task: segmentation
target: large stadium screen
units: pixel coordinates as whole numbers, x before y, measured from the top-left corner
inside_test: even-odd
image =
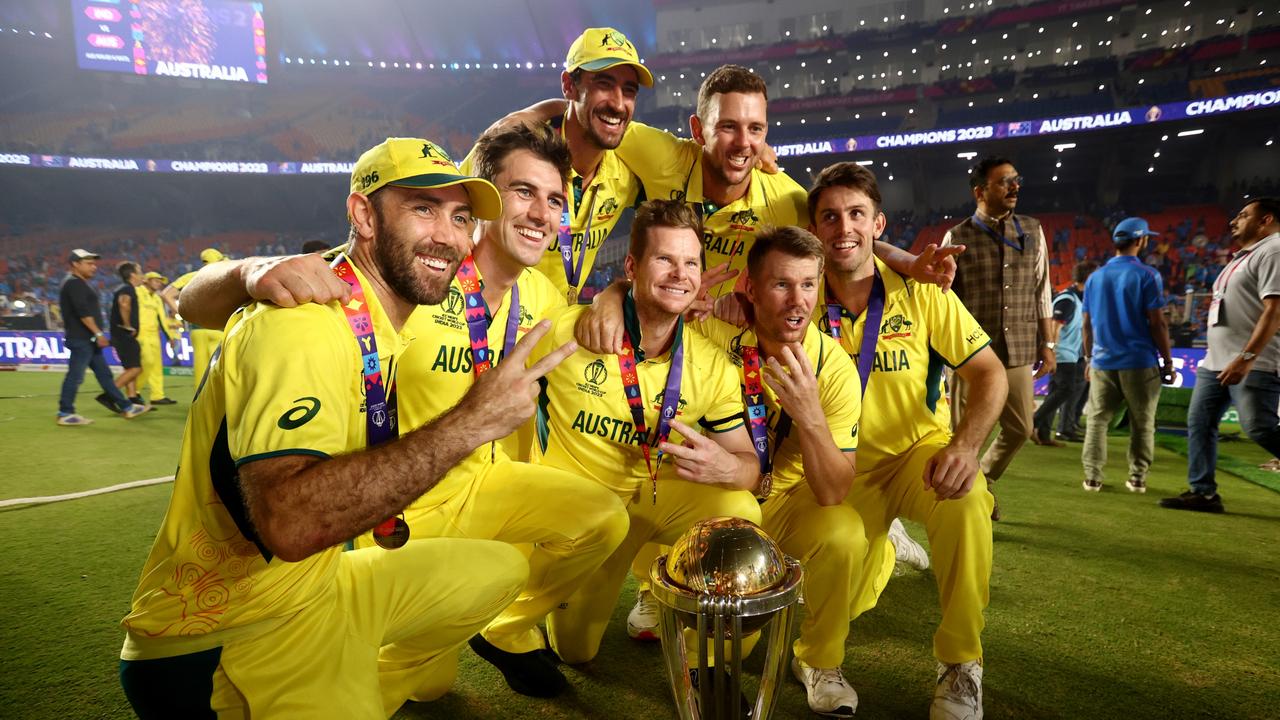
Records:
[[[266,50],[262,3],[239,0],[72,0],[78,66],[83,69],[130,73],[139,75],[267,83]]]

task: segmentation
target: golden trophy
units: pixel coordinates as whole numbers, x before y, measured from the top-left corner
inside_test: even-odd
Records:
[[[738,720],[743,717],[741,675],[743,637],[768,626],[765,663],[756,699],[750,709],[753,720],[768,720],[783,681],[802,574],[800,562],[783,554],[777,544],[758,525],[740,518],[720,517],[698,522],[673,545],[669,554],[657,558],[651,569],[652,594],[658,601],[662,647],[679,715],[682,720]],[[695,692],[690,675],[685,629],[696,631],[698,688]],[[710,656],[730,673],[713,672]]]

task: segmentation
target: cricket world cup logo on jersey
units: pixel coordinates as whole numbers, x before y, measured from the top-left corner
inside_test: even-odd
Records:
[[[606,366],[602,360],[596,359],[584,368],[584,379],[589,383],[598,387],[607,379],[608,374]]]

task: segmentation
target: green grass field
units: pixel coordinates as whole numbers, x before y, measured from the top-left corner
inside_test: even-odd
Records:
[[[1280,605],[1280,494],[1225,474],[1219,477],[1228,515],[1214,516],[1161,510],[1155,501],[1184,489],[1185,459],[1159,448],[1147,496],[1134,496],[1123,489],[1124,439],[1111,439],[1111,478],[1101,494],[1086,494],[1080,487],[1079,448],[1025,448],[999,487],[1004,520],[995,525],[995,562],[985,636],[985,707],[989,718],[1274,718],[1280,691],[1280,630],[1273,614]],[[0,686],[0,716],[30,718],[122,718],[131,716],[116,679],[120,629],[138,573],[166,505],[171,486],[160,485],[49,505],[0,510],[0,543],[9,548],[0,597],[4,679]],[[0,480],[0,499],[71,492],[172,474],[181,437],[185,402],[130,421],[109,416],[92,401],[92,379],[83,387],[78,408],[98,422],[87,428],[61,428],[53,425],[60,373],[0,373],[0,449],[11,468]],[[625,615],[632,601],[630,586],[621,599],[600,657],[587,667],[565,669],[574,689],[556,701],[534,701],[509,692],[498,673],[467,651],[455,690],[437,703],[406,705],[398,718],[675,718],[658,649],[625,638]],[[854,623],[844,670],[860,693],[860,718],[926,717],[934,671],[929,642],[939,613],[932,575],[913,573],[892,580],[877,608]],[[800,685],[787,680],[776,718],[811,718]],[[1223,444],[1223,452],[1254,465],[1266,456],[1247,442]],[[174,399],[190,398],[191,380],[170,378]],[[758,656],[747,667],[759,673]]]

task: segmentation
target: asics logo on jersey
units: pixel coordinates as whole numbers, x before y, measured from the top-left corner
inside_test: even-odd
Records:
[[[297,404],[284,413],[277,421],[277,426],[284,430],[292,430],[300,427],[314,418],[321,408],[321,401],[317,398],[310,396],[306,396],[293,400]]]

